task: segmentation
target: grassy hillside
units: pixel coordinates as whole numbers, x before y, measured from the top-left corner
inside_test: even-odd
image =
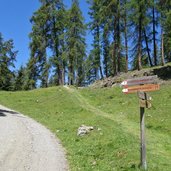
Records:
[[[31,117],[45,125],[55,133],[60,139],[67,152],[68,159],[70,163],[70,167],[72,171],[110,171],[114,170],[118,171],[139,170],[139,112],[138,101],[136,95],[125,95],[121,93],[121,89],[117,87],[113,88],[97,89],[92,89],[88,88],[84,89],[80,89],[59,87],[53,87],[55,88],[41,89],[25,92],[0,92],[0,104],[4,105],[21,112]],[[147,145],[147,157],[148,167],[150,171],[170,171],[171,167],[171,85],[164,85],[159,92],[150,93],[153,98],[153,108],[146,110],[146,123]],[[83,137],[76,136],[78,127],[83,124],[95,127],[95,130]]]

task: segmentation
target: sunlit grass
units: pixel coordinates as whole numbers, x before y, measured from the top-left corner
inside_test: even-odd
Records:
[[[85,89],[68,89],[61,87],[52,87],[54,88],[42,89],[26,92],[0,92],[0,103],[11,108],[30,116],[43,124],[53,131],[60,139],[67,152],[67,154],[71,170],[75,171],[79,170],[84,171],[110,171],[114,170],[118,171],[139,170],[139,120],[139,106],[137,97],[135,94],[131,95],[126,95],[122,94],[121,89],[117,87],[116,88],[94,89],[87,88]],[[161,88],[161,91],[150,93],[153,99],[152,103],[153,107],[146,111],[146,123],[147,145],[147,157],[148,167],[150,171],[170,171],[171,165],[171,125],[171,86],[168,85]],[[91,133],[83,137],[77,137],[77,131],[78,127],[83,124],[93,126],[96,128]]]

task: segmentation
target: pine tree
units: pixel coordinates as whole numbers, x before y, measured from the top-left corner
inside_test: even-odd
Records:
[[[127,4],[127,0],[124,0],[123,5],[123,20],[124,30],[124,34],[125,48],[125,57],[126,63],[125,64],[126,66],[125,71],[128,72],[128,62],[129,64],[128,59],[129,61],[128,56],[128,16],[127,12],[128,14]]]
[[[101,55],[102,54],[101,45],[101,18],[102,20],[100,10],[102,4],[101,3],[99,0],[90,0],[87,2],[91,5],[90,6],[89,10],[90,9],[89,13],[91,20],[90,24],[89,22],[89,27],[92,33],[93,37],[94,37],[92,47],[93,45],[94,62],[94,66],[91,67],[94,67],[96,78],[97,79],[103,78],[102,65],[101,66],[102,62]],[[108,35],[104,34],[105,35],[107,36]],[[106,38],[107,40],[107,37]],[[103,42],[104,44],[104,41]]]
[[[53,76],[55,75],[51,75],[48,81],[48,87],[51,87],[56,86],[56,82],[57,82],[55,77]]]
[[[109,14],[110,14],[109,17],[111,14],[111,18],[113,18],[112,23],[113,39],[113,51],[112,55],[113,61],[113,74],[116,75],[121,71],[121,34],[120,29],[121,25],[120,27],[121,22],[120,9],[121,9],[120,6],[120,0],[114,0],[109,3],[109,9],[107,11],[109,10],[110,11]]]
[[[169,0],[159,0],[157,6],[158,4],[158,8],[160,13],[160,18],[161,34],[161,57],[162,65],[166,64],[164,63],[170,61],[171,61],[171,42],[170,44],[171,40],[170,36],[171,34],[171,21],[170,23],[171,15],[171,11],[170,13],[171,7],[171,1]]]
[[[147,66],[148,62],[149,61],[151,68],[153,65],[153,63],[151,57],[151,52],[150,54],[151,51],[149,45],[149,40],[150,38],[149,33],[147,36],[147,30],[150,28],[146,27],[143,29],[143,34],[146,47],[145,50],[147,53],[148,58],[146,59],[146,63],[145,63]],[[158,62],[157,61],[157,53],[156,55],[156,59],[154,61]],[[156,47],[155,45],[155,49],[156,51]]]
[[[45,3],[43,0],[41,1],[42,5],[33,15],[31,19],[32,27],[32,31],[30,34],[31,41],[30,44],[31,55],[30,60],[28,65],[33,67],[32,70],[33,72],[33,70],[37,73],[31,74],[27,77],[33,81],[31,81],[34,85],[34,82],[36,83],[38,79],[39,79],[41,83],[41,87],[47,87],[47,79],[49,78],[45,78],[45,75],[48,76],[48,72],[47,65],[48,67],[47,60],[47,54],[48,40],[49,36],[48,34],[49,30],[49,26],[48,22],[49,18],[49,13],[50,9],[48,3],[49,2]],[[31,87],[35,87],[35,85],[31,86]],[[33,76],[33,78],[30,77]]]
[[[96,68],[94,67],[95,65],[94,63],[95,61],[94,57],[95,58],[94,52],[95,51],[91,50],[88,57],[87,58],[85,62],[85,76],[86,74],[85,78],[88,83],[89,84],[93,83],[96,79],[96,75],[97,77],[96,72]]]
[[[157,47],[156,40],[156,31],[157,33],[156,28],[157,24],[158,26],[156,15],[156,4],[155,0],[153,0],[153,1],[152,5],[153,3],[152,8],[152,18],[153,32],[152,31],[153,35],[153,47],[154,61],[154,65],[157,65],[158,61],[157,60],[157,49],[156,45]]]
[[[170,11],[166,13],[166,17],[165,28],[165,39],[166,45],[165,43],[166,58],[167,62],[171,62],[171,10]],[[171,4],[170,7],[171,8]]]
[[[68,22],[66,36],[66,40],[68,55],[67,53],[68,59],[68,72],[69,70],[68,77],[68,81],[70,85],[76,84],[80,86],[82,84],[83,80],[83,62],[85,55],[85,28],[84,21],[81,10],[80,9],[78,0],[73,0],[71,8],[68,13]]]
[[[26,90],[32,90],[36,88],[37,86],[37,81],[39,76],[38,74],[37,59],[33,56],[32,55],[28,62],[26,66],[26,78],[24,88]]]
[[[64,84],[65,70],[66,61],[64,53],[65,53],[65,40],[64,42],[65,36],[66,19],[66,14],[63,2],[62,0],[40,0],[41,4],[41,6],[33,15],[31,21],[33,25],[32,29],[32,33],[30,35],[31,39],[31,43],[29,43],[37,49],[34,52],[34,48],[31,48],[32,53],[35,58],[37,58],[36,62],[37,62],[38,71],[39,77],[38,77],[41,82],[41,86],[43,87],[47,87],[48,83],[47,81],[48,79],[49,64],[47,63],[48,61],[48,56],[47,51],[51,53],[52,54],[51,59],[51,63],[53,67],[54,71],[54,74],[56,78],[56,85],[62,85]]]
[[[0,35],[0,90],[13,90],[13,85],[14,77],[15,75],[13,70],[11,69],[16,67],[15,66],[14,63],[16,59],[17,51],[14,50],[14,44],[12,39],[8,40],[9,41],[4,41],[1,32]]]
[[[134,67],[141,71],[142,67],[143,51],[144,48],[143,47],[144,36],[143,36],[145,32],[145,28],[149,22],[147,15],[148,8],[149,6],[148,1],[144,0],[131,0],[129,3],[130,14],[129,16],[131,24],[131,28],[133,31],[132,38],[133,36],[133,41],[135,45],[133,49],[133,54],[135,57],[134,63]],[[148,48],[145,49],[148,50]]]
[[[111,60],[109,51],[110,47],[109,37],[110,35],[109,31],[109,27],[107,23],[105,23],[103,30],[103,39],[102,43],[103,49],[103,61],[104,69],[104,73],[106,77],[109,77],[111,73],[110,68],[110,66]]]
[[[106,22],[109,27],[112,34],[112,42],[111,44],[113,45],[112,60],[112,68],[113,72],[112,73],[113,75],[117,75],[121,71],[122,65],[121,67],[122,55],[122,36],[121,34],[122,30],[121,26],[122,26],[123,19],[122,19],[123,17],[121,12],[123,7],[123,2],[120,0],[103,0],[101,1],[99,0],[96,2],[100,3],[101,25],[102,24]]]
[[[50,2],[50,16],[49,20],[50,26],[50,33],[51,35],[49,41],[49,47],[51,50],[53,54],[52,61],[51,59],[54,69],[54,70],[56,77],[57,82],[55,83],[58,85],[62,85],[64,84],[65,76],[65,60],[66,62],[65,55],[65,38],[66,20],[66,13],[63,2],[62,0],[57,0]]]
[[[14,90],[19,91],[20,90],[24,90],[25,80],[25,73],[26,75],[25,71],[26,71],[24,67],[22,66],[21,66],[18,71],[16,75],[14,86]]]
[[[47,88],[48,87],[48,83],[49,75],[50,66],[49,62],[45,61],[44,60],[45,64],[41,65],[45,68],[40,69],[42,70],[41,77],[41,85],[39,85],[43,88]]]

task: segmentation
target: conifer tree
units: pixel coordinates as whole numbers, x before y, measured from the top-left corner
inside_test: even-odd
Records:
[[[93,66],[95,71],[96,79],[98,79],[103,78],[102,65],[101,67],[102,62],[101,57],[101,25],[101,13],[100,15],[101,2],[97,0],[89,0],[88,2],[90,5],[90,9],[89,13],[91,20],[91,22],[89,24],[90,29],[92,33],[94,39],[93,40],[93,45],[92,43],[93,48],[94,62],[94,66]],[[106,33],[105,36],[107,36]],[[107,40],[107,37],[106,38]],[[104,41],[103,42],[104,44]]]
[[[71,8],[68,13],[68,22],[66,34],[66,40],[67,48],[68,54],[67,52],[68,60],[68,72],[69,70],[68,77],[68,81],[70,85],[77,84],[77,85],[81,85],[83,81],[83,61],[85,57],[85,46],[86,48],[85,41],[85,29],[84,21],[81,10],[80,9],[78,0],[73,0]]]
[[[145,28],[149,21],[148,20],[146,13],[148,10],[148,2],[145,0],[131,0],[129,4],[130,13],[129,18],[130,16],[131,26],[133,30],[134,30],[132,35],[133,39],[133,41],[135,45],[133,49],[133,54],[135,57],[134,63],[136,68],[139,70],[143,69],[142,68],[142,63],[143,55],[143,43],[144,37],[143,35]]]
[[[9,41],[4,41],[4,40],[1,33],[0,34],[0,90],[13,90],[13,86],[14,76],[15,75],[13,70],[11,69],[16,67],[15,66],[14,63],[16,59],[17,51],[14,50],[14,44],[12,39],[8,40]]]
[[[125,62],[126,67],[125,68],[125,72],[128,72],[128,61],[129,63],[128,59],[129,61],[128,56],[128,13],[127,4],[127,0],[124,0],[123,5],[123,24],[124,34],[125,48],[125,58],[126,64]]]
[[[22,65],[17,72],[15,79],[14,88],[14,90],[19,91],[20,90],[24,90],[25,80],[25,76],[26,72],[24,71],[26,71],[24,67]]]
[[[166,15],[165,30],[165,40],[166,44],[165,42],[165,48],[166,58],[167,62],[171,62],[171,3],[170,6],[170,11],[167,12]]]
[[[64,38],[64,33],[66,25],[65,18],[65,10],[64,5],[62,0],[40,0],[41,4],[41,6],[33,15],[31,19],[31,21],[33,25],[32,29],[32,33],[30,34],[31,40],[31,41],[30,45],[35,48],[31,48],[32,54],[36,60],[33,60],[38,63],[36,64],[38,72],[38,77],[41,82],[41,86],[43,87],[47,87],[48,83],[48,77],[49,65],[47,62],[48,60],[48,55],[46,51],[51,52],[52,56],[50,56],[49,57],[51,57],[51,63],[53,67],[54,71],[54,74],[56,78],[56,85],[60,85],[64,84],[64,71],[65,67],[64,56],[65,45]]]
[[[28,73],[30,69],[36,73],[32,73],[27,77],[30,78],[32,80],[31,83],[36,83],[38,79],[40,80],[42,88],[43,87],[47,87],[47,78],[45,78],[45,75],[48,76],[48,72],[47,67],[48,66],[47,61],[47,51],[49,35],[48,36],[49,30],[49,22],[48,24],[49,17],[49,13],[50,9],[48,1],[41,0],[42,5],[41,6],[33,15],[31,19],[32,27],[32,31],[30,34],[31,41],[30,44],[31,55],[30,60],[28,64],[30,68],[26,69],[28,70]],[[34,85],[30,86],[33,88],[36,86]],[[30,77],[33,76],[32,78]],[[32,66],[32,70],[31,68]]]
[[[100,0],[97,2],[101,3],[100,11],[102,23],[106,22],[109,26],[111,34],[112,34],[111,39],[112,37],[112,42],[111,44],[113,45],[112,52],[112,73],[113,75],[117,75],[120,71],[121,73],[122,63],[121,65],[122,57],[122,35],[122,31],[121,27],[123,22],[123,13],[122,15],[123,2],[120,0],[104,0],[100,1]]]
[[[157,63],[157,45],[156,40],[157,42],[156,37],[156,32],[157,34],[156,28],[157,24],[158,26],[156,14],[157,13],[156,6],[156,2],[157,1],[153,0],[152,7],[152,20],[153,32],[152,30],[153,36],[153,47],[154,61],[154,65],[157,65],[158,61]]]
[[[49,47],[51,50],[53,55],[52,60],[51,59],[54,68],[54,72],[57,80],[56,85],[62,85],[64,84],[65,76],[65,63],[66,59],[64,53],[65,55],[65,38],[66,20],[66,13],[63,2],[62,0],[56,0],[51,2],[50,3],[50,10],[49,12],[50,16],[49,20],[50,26],[50,34],[51,34],[49,38]]]
[[[160,16],[161,32],[161,44],[162,48],[161,46],[162,51],[161,49],[163,55],[162,56],[164,62],[166,59],[166,62],[171,61],[171,36],[170,38],[171,34],[171,20],[170,22],[171,16],[171,1],[169,0],[160,0],[158,4],[160,11]]]
[[[85,78],[88,83],[89,84],[93,83],[96,79],[96,68],[94,67],[95,65],[94,63],[95,61],[94,57],[95,58],[94,52],[95,51],[91,50],[85,62],[85,76],[86,74]]]
[[[37,59],[33,56],[32,55],[28,62],[26,66],[26,75],[24,89],[27,90],[32,90],[36,88],[37,86],[37,82],[39,74],[38,76],[38,74]]]
[[[103,39],[102,43],[103,49],[103,59],[104,69],[104,73],[106,77],[109,77],[111,73],[110,68],[111,59],[110,56],[110,52],[109,48],[110,49],[109,35],[110,36],[109,30],[110,32],[108,24],[106,23],[103,28]]]

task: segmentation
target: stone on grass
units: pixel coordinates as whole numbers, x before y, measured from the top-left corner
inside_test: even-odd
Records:
[[[87,134],[91,131],[94,130],[94,127],[90,126],[82,125],[78,128],[77,135],[78,136],[83,136]]]

